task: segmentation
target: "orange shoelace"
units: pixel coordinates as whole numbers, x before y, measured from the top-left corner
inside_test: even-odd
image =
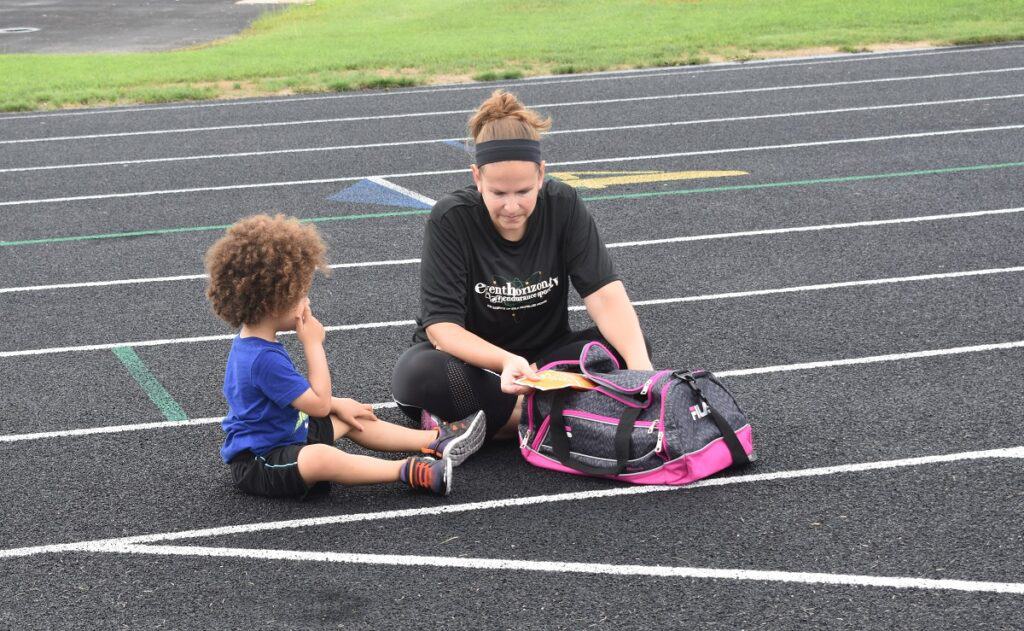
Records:
[[[414,461],[409,474],[411,485],[417,488],[430,488],[432,479],[432,473],[430,464],[422,461]]]

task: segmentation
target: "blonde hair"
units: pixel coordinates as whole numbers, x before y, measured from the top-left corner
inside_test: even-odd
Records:
[[[540,114],[524,106],[514,94],[499,89],[493,92],[491,96],[481,104],[468,122],[468,129],[470,136],[476,144],[494,140],[540,140],[540,133],[551,128],[551,118],[542,118]]]
[[[214,313],[234,327],[244,324],[254,324],[294,306],[309,292],[316,269],[329,274],[325,255],[326,247],[314,226],[280,214],[273,216],[262,214],[248,217],[234,224],[206,253],[205,265],[209,278],[206,294],[211,303]]]

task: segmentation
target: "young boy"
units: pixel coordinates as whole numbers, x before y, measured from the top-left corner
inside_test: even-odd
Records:
[[[349,485],[400,481],[414,488],[446,496],[451,488],[452,468],[481,447],[486,429],[482,413],[436,430],[422,431],[378,420],[370,405],[331,396],[331,381],[324,350],[325,329],[311,312],[308,294],[316,269],[326,272],[325,246],[315,228],[279,214],[249,216],[230,227],[205,255],[209,282],[206,293],[216,314],[234,327],[241,327],[228,356],[223,392],[230,409],[222,424],[226,437],[220,456],[230,465],[236,486],[248,493],[274,497],[304,496],[316,486],[322,491],[331,481]],[[395,461],[345,453],[333,445],[342,435],[373,450],[430,454]],[[297,372],[284,346],[276,341],[277,332],[294,330],[306,356],[308,380]]]

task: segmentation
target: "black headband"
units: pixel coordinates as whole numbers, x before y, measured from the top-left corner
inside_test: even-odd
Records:
[[[478,168],[490,163],[506,161],[527,161],[541,164],[540,141],[525,139],[516,139],[514,140],[496,140],[484,142],[476,145],[475,150],[475,162]]]

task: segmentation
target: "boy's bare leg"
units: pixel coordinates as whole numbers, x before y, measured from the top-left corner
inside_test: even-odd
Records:
[[[331,419],[334,430],[335,441],[344,436],[362,446],[376,451],[393,452],[418,452],[437,438],[437,430],[419,430],[383,421],[362,421],[364,429],[361,431],[346,424],[337,419],[336,415],[331,415]]]
[[[493,438],[495,440],[510,440],[516,437],[518,433],[518,427],[521,417],[522,404],[524,396],[520,395],[517,399],[516,404],[510,417],[507,423],[496,432]]]
[[[401,468],[405,460],[385,460],[366,456],[350,454],[326,444],[311,444],[300,449],[297,462],[299,474],[307,484],[323,481],[335,482],[348,485],[359,485],[398,481]]]

